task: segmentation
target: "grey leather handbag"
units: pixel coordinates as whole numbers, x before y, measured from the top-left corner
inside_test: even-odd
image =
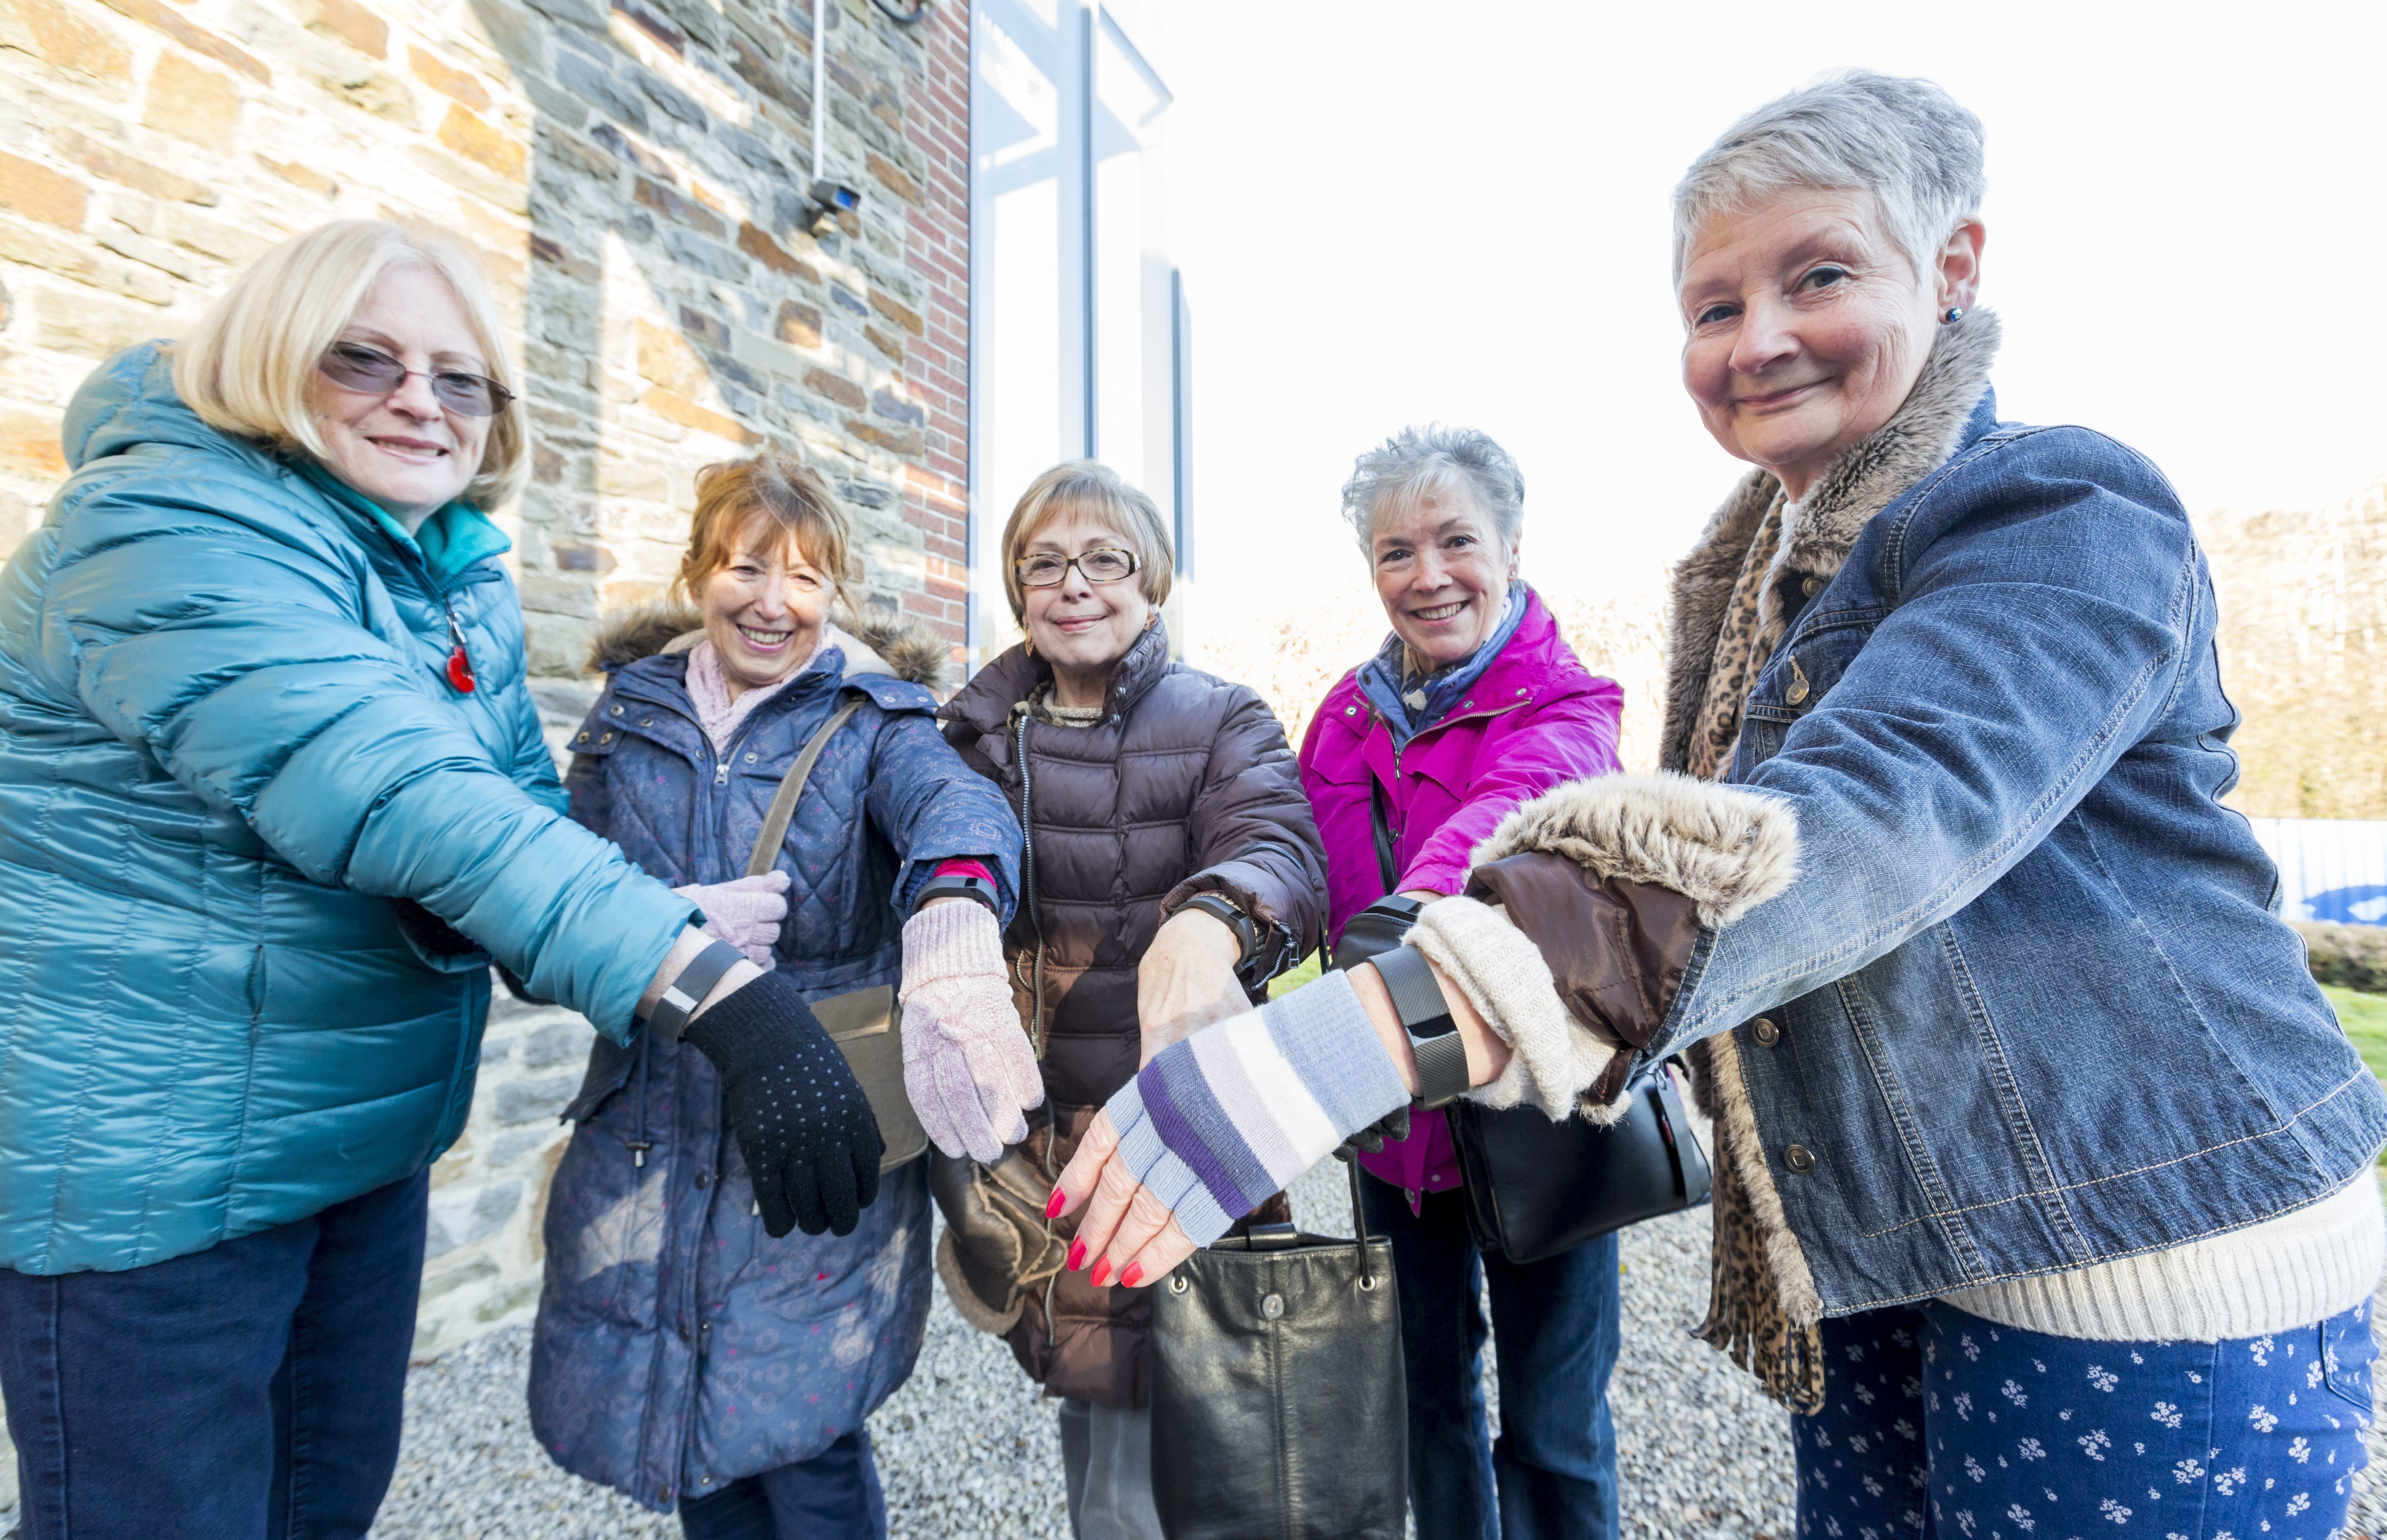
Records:
[[[1259,1226],[1198,1252],[1153,1287],[1151,1375],[1153,1492],[1167,1540],[1400,1540],[1405,1534],[1408,1421],[1398,1307],[1389,1240],[1367,1234],[1355,1167],[1351,1168],[1354,1239],[1301,1234],[1290,1224]]]

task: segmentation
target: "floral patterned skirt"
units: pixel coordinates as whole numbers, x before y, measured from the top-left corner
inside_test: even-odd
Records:
[[[1799,1534],[1828,1540],[2048,1540],[2140,1534],[2153,1540],[2328,1540],[2342,1534],[2372,1407],[2370,1305],[2294,1331],[2213,1344],[2115,1343],[2059,1337],[2007,1327],[1937,1302],[1825,1320],[1825,1407],[1816,1416],[1795,1418]]]

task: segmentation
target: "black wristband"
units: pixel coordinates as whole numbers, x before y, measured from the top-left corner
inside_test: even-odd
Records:
[[[1215,892],[1205,892],[1194,895],[1180,907],[1178,913],[1193,910],[1199,910],[1221,921],[1235,931],[1241,945],[1239,963],[1249,961],[1257,953],[1259,938],[1257,927],[1252,917],[1225,897]]]
[[[950,874],[931,877],[917,891],[912,912],[916,915],[932,900],[946,897],[966,897],[982,904],[1001,922],[1002,916],[996,891],[992,884],[976,876],[965,874]]]
[[[1406,944],[1370,959],[1392,998],[1415,1054],[1419,1084],[1416,1104],[1429,1110],[1446,1105],[1471,1087],[1464,1045],[1440,987],[1423,955]]]
[[[692,1015],[707,994],[737,963],[745,960],[743,953],[728,942],[716,940],[694,958],[665,989],[648,1018],[650,1029],[676,1042],[684,1034]]]

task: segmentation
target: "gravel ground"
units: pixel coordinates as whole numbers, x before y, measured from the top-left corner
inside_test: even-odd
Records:
[[[1623,1348],[1613,1388],[1626,1535],[1641,1540],[1791,1540],[1791,1458],[1786,1414],[1762,1399],[1750,1378],[1686,1336],[1705,1310],[1709,1226],[1703,1210],[1636,1227],[1623,1236]],[[1039,1540],[1067,1535],[1053,1412],[1020,1375],[1002,1342],[969,1330],[938,1291],[918,1370],[870,1422],[890,1506],[892,1540]],[[530,1440],[522,1399],[529,1334],[519,1328],[483,1338],[416,1370],[410,1384],[406,1447],[374,1540],[623,1540],[679,1535],[678,1523],[559,1471]],[[1294,1203],[1305,1228],[1332,1234],[1349,1231],[1340,1168],[1329,1165],[1296,1185]],[[2358,1478],[2351,1535],[2387,1538],[2387,1425],[2373,1423],[2371,1458],[2383,1479]]]

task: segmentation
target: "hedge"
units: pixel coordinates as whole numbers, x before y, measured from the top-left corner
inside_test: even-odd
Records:
[[[2370,926],[2292,922],[2307,942],[2309,969],[2318,982],[2368,992],[2387,993],[2387,926]]]

